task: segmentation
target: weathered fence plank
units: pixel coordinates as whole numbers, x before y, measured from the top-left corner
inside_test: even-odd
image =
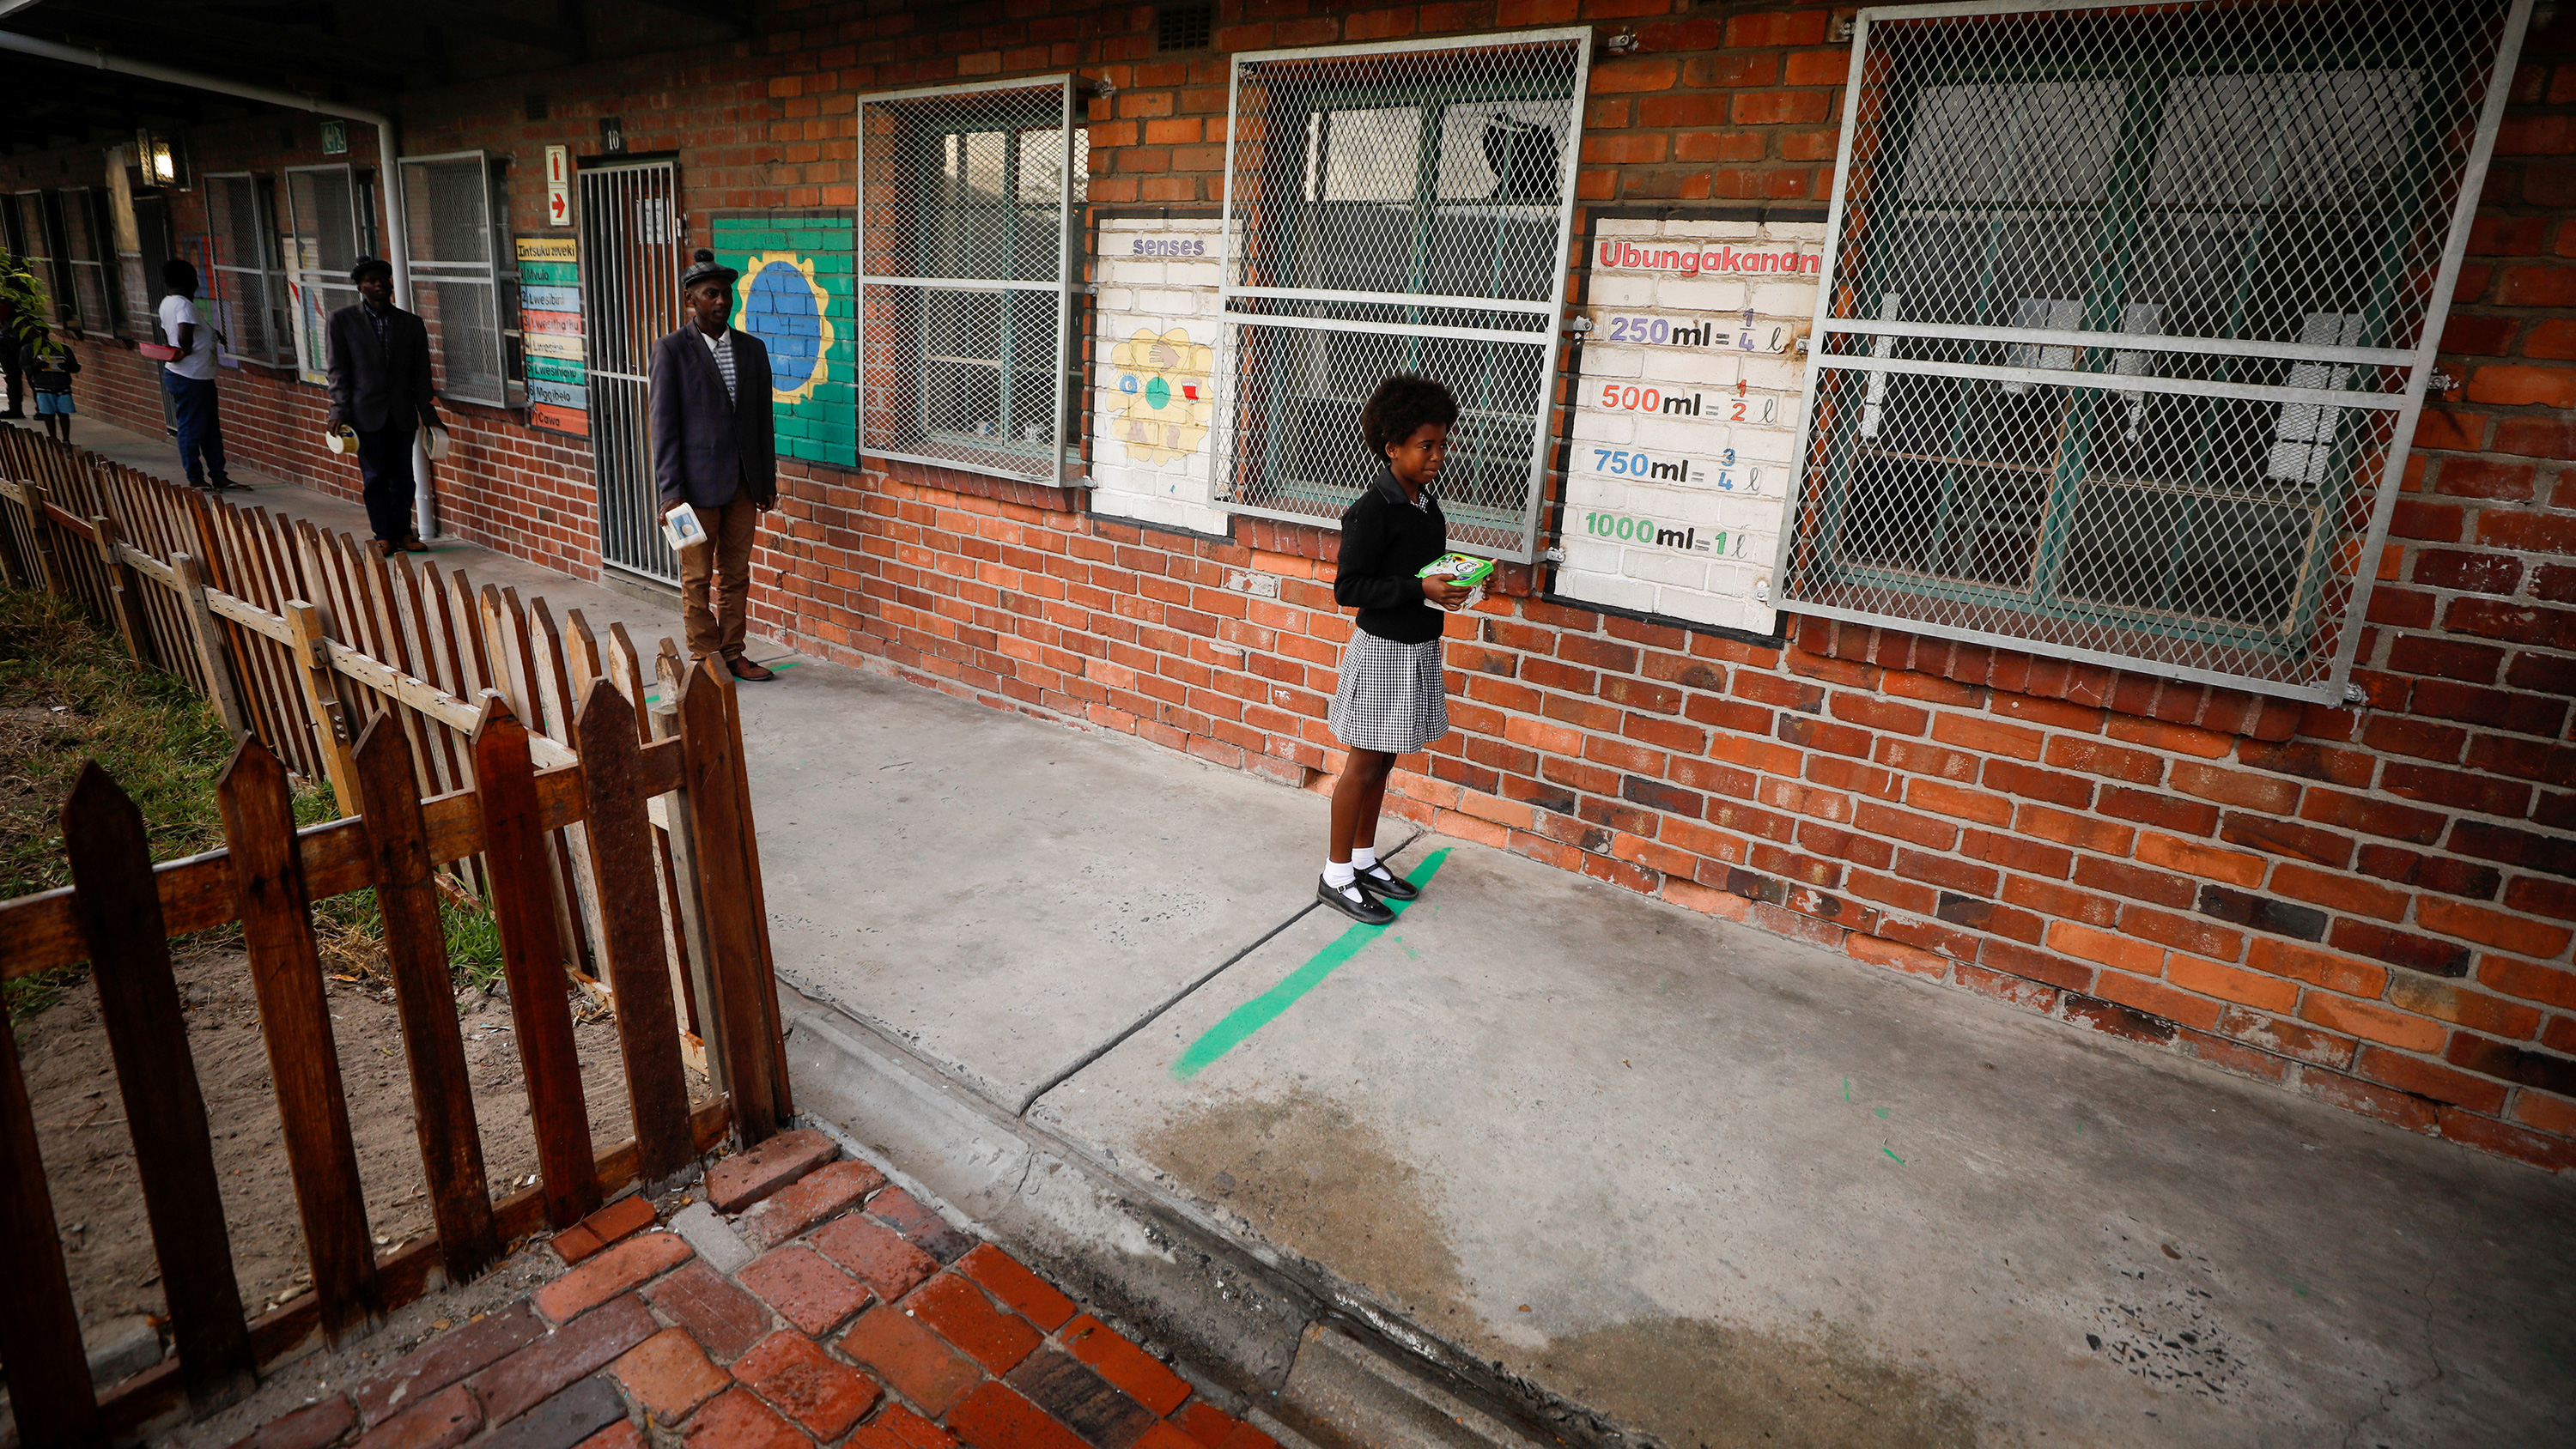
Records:
[[[20,1442],[34,1444],[84,1444],[97,1432],[97,1404],[84,1356],[82,1337],[13,1031],[0,1022],[0,1242],[11,1244],[9,1271],[0,1274],[0,1371],[4,1371]]]
[[[593,875],[600,881],[621,883],[601,896],[601,946],[617,1006],[620,1045],[646,1181],[661,1181],[683,1170],[694,1157],[686,1140],[687,1091],[654,894],[634,887],[655,874],[658,863],[645,803],[633,710],[609,680],[597,679],[580,709],[577,737],[586,789],[585,829]]]
[[[140,811],[94,762],[85,767],[63,807],[62,824],[78,908],[75,922],[86,944],[135,1154],[136,1165],[188,1397],[202,1408],[229,1402],[251,1389],[253,1365],[214,1163],[205,1107],[193,1066]]]
[[[526,730],[498,696],[487,694],[486,712],[475,737],[475,764],[491,899],[500,930],[515,1034],[521,1055],[550,1221],[562,1228],[597,1208],[600,1198],[592,1178],[589,1127],[572,1030],[560,929],[556,922],[548,839],[538,808]]]
[[[684,675],[679,700],[685,775],[707,933],[714,959],[717,1029],[724,1042],[723,1083],[732,1102],[737,1138],[744,1146],[766,1140],[779,1129],[774,996],[766,986],[764,927],[755,913],[757,899],[740,846],[744,824],[735,758],[737,750],[727,716],[726,685],[711,661],[702,659]]]
[[[433,864],[405,736],[382,717],[371,723],[355,751],[360,799],[376,868],[376,889],[409,1069],[417,1131],[443,1262],[451,1283],[476,1278],[498,1255],[468,1069],[457,1019]]]
[[[222,632],[206,602],[206,583],[201,566],[193,555],[182,552],[172,555],[172,565],[179,582],[180,608],[211,699],[228,732],[237,737],[251,730],[251,723]]]
[[[342,814],[350,813],[356,798],[348,760],[346,719],[338,691],[337,674],[330,665],[329,645],[317,609],[308,602],[290,598],[281,610],[293,633],[294,665],[304,693],[317,754],[323,763]]]
[[[243,740],[217,781],[230,868],[312,1274],[326,1330],[334,1340],[380,1315],[364,1198],[337,1060],[329,1008],[311,922],[311,898],[296,845],[292,800],[283,766],[267,747],[254,738]],[[353,787],[343,808],[357,803]]]

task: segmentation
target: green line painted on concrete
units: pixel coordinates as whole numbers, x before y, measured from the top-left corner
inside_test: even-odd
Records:
[[[1285,1012],[1290,1007],[1389,928],[1385,925],[1354,925],[1263,994],[1235,1008],[1188,1047],[1170,1069],[1174,1078],[1186,1081]],[[1429,855],[1404,878],[1419,888],[1427,885],[1450,853],[1446,847]],[[1399,916],[1412,902],[1388,901],[1384,903]]]
[[[1894,1154],[1892,1150],[1882,1147],[1882,1151],[1893,1160],[1903,1166],[1906,1160]]]
[[[782,672],[796,668],[804,661],[792,658],[784,660],[771,662],[766,666],[774,672]],[[646,692],[645,699],[648,704],[658,704],[662,698],[658,688]]]

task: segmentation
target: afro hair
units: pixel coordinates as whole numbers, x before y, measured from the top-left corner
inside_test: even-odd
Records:
[[[1404,442],[1425,425],[1455,426],[1459,411],[1453,395],[1444,384],[1416,374],[1394,374],[1382,380],[1361,412],[1360,427],[1371,457],[1382,460],[1389,446]]]

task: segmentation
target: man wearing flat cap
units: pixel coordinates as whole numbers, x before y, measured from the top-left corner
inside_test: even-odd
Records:
[[[689,504],[703,525],[708,541],[678,550],[688,652],[692,659],[718,654],[736,680],[763,681],[774,673],[744,656],[749,569],[758,515],[775,504],[776,490],[770,361],[760,339],[727,326],[737,272],[716,262],[711,251],[701,248],[681,279],[687,326],[656,341],[648,370],[654,469],[662,515]]]
[[[420,317],[395,305],[390,263],[364,256],[349,273],[363,300],[332,312],[328,322],[330,426],[355,429],[365,504],[377,547],[382,554],[426,550],[413,521],[415,490],[413,451],[418,428],[438,425],[426,328]]]

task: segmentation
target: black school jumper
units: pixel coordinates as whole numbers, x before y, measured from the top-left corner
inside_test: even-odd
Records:
[[[1417,751],[1448,730],[1441,650],[1444,615],[1425,601],[1418,571],[1446,552],[1445,517],[1427,487],[1418,508],[1389,471],[1382,468],[1371,487],[1344,513],[1334,588],[1336,603],[1357,609],[1356,629],[1343,656],[1336,694],[1327,715],[1328,728],[1349,747],[1401,754]]]

